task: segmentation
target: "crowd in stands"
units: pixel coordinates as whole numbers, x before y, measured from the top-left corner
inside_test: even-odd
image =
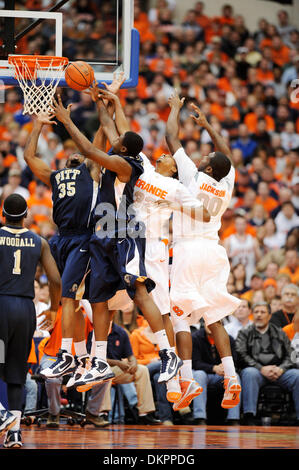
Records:
[[[120,91],[120,97],[132,129],[142,135],[145,143],[144,152],[153,163],[164,152],[169,152],[164,137],[165,127],[169,112],[168,99],[176,88],[185,100],[180,116],[180,139],[189,157],[197,164],[200,156],[208,154],[213,148],[209,135],[197,127],[190,117],[191,112],[190,103],[196,102],[212,124],[229,143],[236,172],[235,188],[230,206],[224,215],[220,232],[220,241],[226,249],[231,263],[231,271],[228,283],[228,291],[244,300],[237,312],[225,322],[232,341],[236,341],[236,355],[239,350],[239,330],[255,321],[252,305],[266,301],[270,306],[272,315],[271,323],[284,330],[294,347],[299,339],[299,92],[298,80],[299,64],[299,32],[286,11],[282,9],[278,12],[276,21],[272,25],[266,18],[258,17],[255,31],[249,31],[244,17],[240,15],[228,4],[224,4],[216,17],[206,16],[204,3],[198,0],[179,23],[176,19],[176,2],[172,0],[157,0],[154,6],[144,8],[144,2],[134,1],[134,24],[140,33],[140,73],[137,88]],[[50,189],[35,179],[23,158],[25,144],[32,127],[32,117],[22,115],[22,98],[18,88],[8,87],[5,92],[5,103],[0,104],[0,203],[14,191],[26,197],[29,209],[26,226],[49,240],[56,229],[51,217],[52,203]],[[167,423],[173,422],[172,412],[163,398],[155,378],[158,355],[149,327],[140,315],[127,322],[121,311],[114,320],[129,333],[133,353],[139,364],[148,367],[157,405],[156,417]],[[76,55],[82,53],[75,31],[81,21],[87,28],[80,28],[81,36],[90,32],[85,23],[92,23],[94,32],[89,45],[101,38],[101,10],[108,2],[90,1],[91,11],[83,16],[86,0],[76,0],[68,12],[67,19],[69,32],[67,46]],[[38,148],[39,156],[54,169],[63,168],[66,158],[77,149],[60,124],[56,126],[44,126]],[[65,105],[73,101],[72,117],[76,125],[92,140],[97,127],[97,114],[90,96],[68,89],[60,89]],[[193,368],[206,374],[222,374],[217,362],[205,368],[198,365],[206,360],[195,356]],[[201,340],[211,347],[209,334],[202,325],[194,325],[194,349]],[[51,45],[51,40],[41,28],[30,40],[39,42],[44,54]],[[39,301],[47,303],[45,275],[41,272],[36,275],[39,282]],[[207,418],[203,412],[193,416],[201,422]],[[203,407],[203,402],[194,406],[197,411]],[[292,355],[294,369],[297,362]],[[28,7],[35,2],[27,1]]]

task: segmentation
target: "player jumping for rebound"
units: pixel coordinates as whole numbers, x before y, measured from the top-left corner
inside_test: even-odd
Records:
[[[191,116],[197,124],[205,128],[211,136],[216,151],[202,157],[198,169],[185,152],[179,139],[179,113],[183,103],[176,92],[169,100],[171,111],[168,118],[166,130],[166,139],[178,168],[179,179],[196,198],[201,199],[212,217],[209,223],[194,222],[192,228],[189,223],[177,219],[176,213],[174,213],[173,231],[174,246],[173,251],[173,262],[171,274],[171,292],[172,316],[176,333],[178,353],[184,362],[181,371],[182,397],[174,406],[175,411],[188,405],[192,398],[189,389],[192,382],[192,342],[189,325],[195,323],[202,316],[211,331],[223,365],[225,393],[222,402],[222,408],[231,408],[239,404],[241,388],[237,378],[230,346],[229,338],[221,322],[224,317],[230,314],[238,307],[240,300],[228,293],[226,288],[230,267],[226,251],[219,243],[218,231],[221,225],[221,217],[229,205],[234,187],[235,171],[230,159],[230,151],[223,139],[212,127],[198,107],[192,104],[193,109],[198,116]]]
[[[134,217],[130,214],[128,210],[133,202],[133,192],[136,181],[143,172],[142,158],[138,155],[143,147],[143,139],[132,131],[119,136],[114,123],[102,101],[97,102],[101,125],[113,148],[114,155],[109,155],[95,147],[79,130],[70,119],[70,105],[66,110],[63,106],[59,96],[58,103],[54,101],[53,108],[56,118],[61,121],[80,150],[84,155],[104,168],[100,184],[99,203],[95,212],[97,224],[96,232],[91,238],[90,246],[91,260],[90,292],[89,299],[93,309],[93,316],[96,346],[96,356],[92,358],[92,365],[90,370],[85,373],[77,384],[81,389],[85,385],[89,387],[102,382],[110,369],[106,361],[107,341],[110,319],[107,301],[119,290],[126,289],[129,295],[140,309],[150,325],[155,334],[160,351],[161,362],[160,381],[166,382],[175,376],[182,362],[176,354],[172,351],[165,331],[161,314],[149,294],[155,285],[153,281],[147,277],[144,262],[144,239],[136,235],[136,227],[129,224]],[[115,190],[117,179],[124,184],[120,203],[118,208]],[[105,212],[107,224],[102,225],[101,220]]]

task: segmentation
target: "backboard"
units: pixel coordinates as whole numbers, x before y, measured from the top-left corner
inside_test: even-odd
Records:
[[[138,80],[139,54],[139,32],[133,28],[134,0],[28,0],[24,1],[10,0],[5,0],[5,8],[0,11],[0,78],[6,85],[18,85],[12,69],[8,65],[8,56],[12,54],[23,55],[38,55],[61,56],[67,57],[70,62],[78,60],[86,61],[94,68],[96,81],[111,83],[114,72],[123,71],[126,78],[122,88],[136,87]],[[64,77],[59,82],[59,86],[68,87]]]

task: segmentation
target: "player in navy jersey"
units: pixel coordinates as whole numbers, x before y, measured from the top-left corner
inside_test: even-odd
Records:
[[[5,225],[0,228],[0,335],[1,345],[4,345],[4,356],[0,362],[0,376],[6,383],[9,408],[9,412],[0,408],[0,431],[8,430],[4,442],[4,447],[20,447],[22,443],[20,427],[20,422],[23,399],[23,392],[28,366],[27,361],[31,348],[33,335],[36,328],[36,315],[33,301],[34,295],[34,282],[37,266],[40,261],[45,271],[49,281],[50,301],[50,309],[41,313],[53,324],[61,297],[61,279],[55,262],[51,254],[48,243],[38,235],[24,227],[24,219],[27,214],[27,205],[25,199],[17,194],[13,194],[5,199],[3,207],[3,215],[5,219]],[[11,418],[11,413],[16,419],[11,429],[9,422],[6,427],[5,422]]]
[[[81,152],[104,168],[100,184],[99,201],[95,214],[96,220],[100,215],[101,225],[97,224],[96,233],[92,236],[90,244],[91,260],[90,299],[93,309],[93,315],[96,345],[96,355],[92,360],[92,368],[84,374],[77,384],[81,387],[90,387],[102,381],[109,368],[106,360],[107,338],[109,328],[110,318],[107,301],[119,290],[125,289],[146,318],[156,336],[160,351],[161,359],[161,366],[160,381],[168,381],[176,374],[181,362],[177,355],[171,350],[163,324],[161,313],[148,293],[156,286],[153,281],[147,277],[144,262],[145,249],[143,228],[134,222],[134,215],[130,210],[132,206],[134,186],[138,178],[143,172],[143,162],[139,154],[143,147],[143,140],[138,134],[129,131],[119,136],[114,123],[101,99],[96,102],[102,127],[113,149],[114,155],[109,155],[95,147],[79,130],[72,121],[70,115],[71,107],[64,108],[59,95],[58,102],[54,101],[53,108],[55,117],[61,121]],[[102,225],[102,215],[106,215],[106,223]],[[120,188],[120,198],[116,196],[117,187]],[[119,207],[116,200],[120,200]],[[136,237],[136,233],[142,235]]]
[[[62,280],[62,339],[61,348],[54,363],[41,374],[49,378],[59,377],[68,372],[74,371],[78,365],[75,358],[71,354],[73,338],[79,343],[85,341],[84,334],[84,320],[82,312],[79,306],[79,300],[83,297],[85,290],[85,280],[89,267],[90,260],[89,245],[90,238],[94,230],[93,212],[97,199],[99,172],[98,167],[78,153],[72,154],[67,160],[64,168],[54,171],[40,158],[36,154],[37,146],[40,133],[44,124],[53,124],[47,114],[40,114],[36,119],[31,133],[27,141],[24,153],[24,159],[36,177],[52,189],[53,211],[53,219],[58,229],[58,233],[51,238],[50,243],[51,252],[57,264]]]

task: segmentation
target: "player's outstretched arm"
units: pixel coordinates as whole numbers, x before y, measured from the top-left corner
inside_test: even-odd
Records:
[[[52,119],[55,116],[44,113],[41,113],[34,122],[33,129],[27,140],[24,152],[24,157],[25,161],[29,167],[36,177],[49,186],[50,186],[50,178],[52,171],[50,167],[40,158],[39,159],[36,155],[38,141],[42,128],[44,124],[55,124]]]
[[[61,278],[55,261],[51,253],[50,248],[48,242],[44,239],[42,239],[42,244],[40,260],[42,265],[44,269],[49,282],[50,306],[47,311],[42,312],[42,315],[45,315],[46,319],[51,322],[54,322],[61,298],[62,290]]]
[[[185,215],[188,215],[191,219],[202,222],[210,222],[210,214],[206,208],[201,204],[196,203],[192,206],[184,204],[184,203],[168,201],[169,200],[160,200],[156,202],[161,208],[166,207],[172,209],[173,211],[177,211]]]
[[[100,94],[99,95],[103,100],[107,100],[110,102],[114,103],[115,115],[115,123],[117,130],[120,136],[126,132],[131,130],[129,123],[126,117],[124,112],[120,101],[118,96],[107,89],[105,90],[101,90]]]
[[[170,114],[169,114],[166,126],[166,136],[165,134],[166,141],[171,153],[174,154],[182,146],[179,137],[179,116],[180,110],[184,103],[184,98],[180,99],[176,90],[175,92],[169,99],[169,104],[171,108]]]
[[[131,176],[132,170],[131,166],[121,157],[117,155],[109,155],[101,150],[96,148],[79,130],[72,121],[70,117],[71,105],[66,108],[63,107],[61,97],[58,95],[58,102],[53,99],[53,111],[56,117],[64,126],[81,152],[85,157],[90,159],[107,169],[116,173],[120,182],[128,182]],[[105,118],[106,120],[106,115],[113,123],[106,110]],[[104,130],[106,123],[102,123]]]
[[[196,124],[206,129],[210,136],[214,145],[216,151],[219,151],[225,154],[230,160],[233,165],[231,158],[232,154],[230,149],[223,138],[209,123],[206,117],[200,109],[193,103],[191,103],[191,106],[197,115],[191,115],[191,117]]]

